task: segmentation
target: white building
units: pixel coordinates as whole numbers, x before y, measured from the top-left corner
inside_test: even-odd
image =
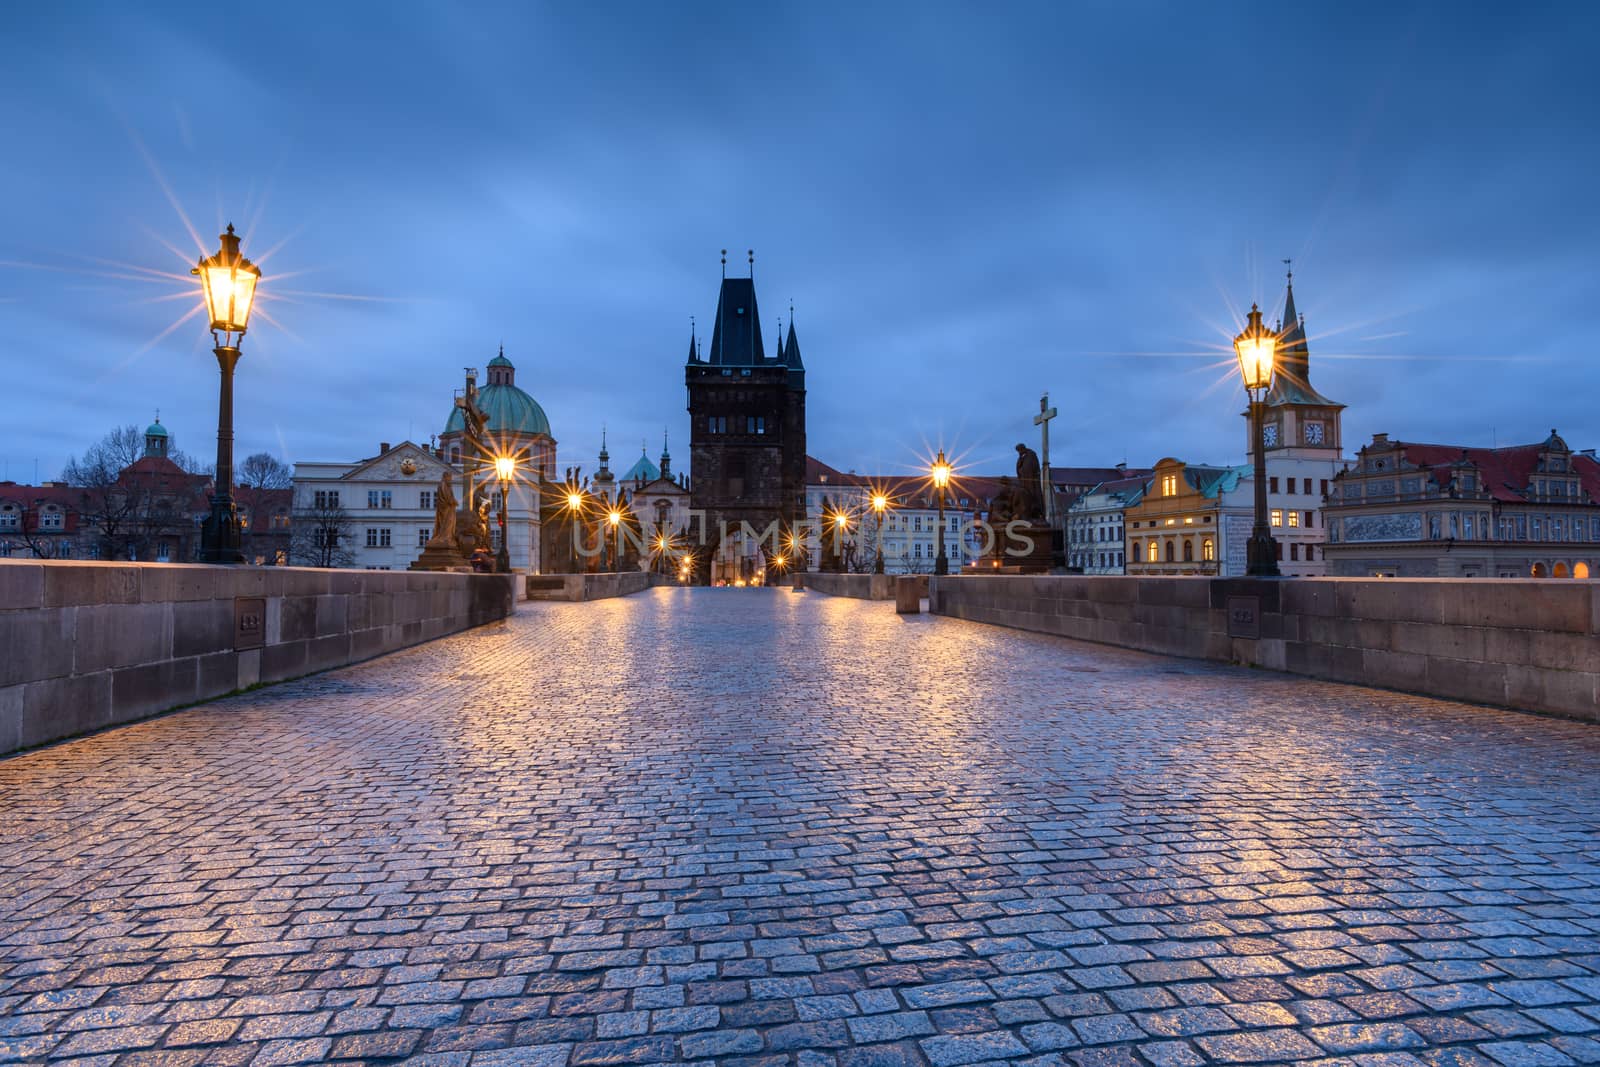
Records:
[[[302,524],[311,516],[342,508],[349,523],[345,548],[352,558],[351,567],[373,570],[403,570],[416,560],[433,534],[435,493],[443,474],[448,470],[459,507],[465,504],[464,474],[427,450],[409,441],[396,446],[380,445],[379,455],[351,463],[304,462],[294,465],[294,510]],[[508,551],[514,569],[537,571],[537,488],[529,481],[513,484],[507,513]],[[490,492],[491,535],[498,549],[498,485],[486,471],[479,479],[480,491]]]
[[[939,508],[937,492],[923,476],[894,476],[872,477],[838,471],[808,456],[806,506],[808,565],[813,571],[821,566],[824,532],[842,511],[847,518],[840,548],[847,568],[860,573],[873,570],[878,542],[877,517],[871,506],[873,494],[881,492],[889,499],[882,525],[882,544],[885,573],[895,574],[933,573],[938,555]],[[951,573],[974,562],[984,546],[982,533],[974,529],[973,521],[986,513],[993,479],[958,479],[947,489],[944,512],[946,556]]]
[[[1125,574],[1126,509],[1139,503],[1147,489],[1151,475],[1104,481],[1078,498],[1068,507],[1066,515],[1067,547],[1067,564],[1070,570],[1091,575]]]

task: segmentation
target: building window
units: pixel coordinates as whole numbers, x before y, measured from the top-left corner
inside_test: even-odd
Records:
[[[1271,477],[1269,480],[1269,491],[1275,494],[1279,492],[1279,477]]]
[[[1177,493],[1177,477],[1174,473],[1162,476],[1162,496],[1175,496]]]
[[[379,531],[379,547],[391,547],[391,528],[381,528]]]
[[[1185,539],[1183,546],[1183,554],[1184,562],[1193,562],[1194,557],[1193,550],[1193,543],[1191,539]]]
[[[1215,551],[1214,540],[1207,538],[1202,541],[1202,560],[1209,562],[1215,560]]]
[[[369,490],[367,494],[367,507],[370,509],[375,509],[379,507],[379,494],[377,490]]]
[[[1314,528],[1314,512],[1310,511],[1306,511],[1304,514],[1304,526],[1307,528]]]
[[[1292,561],[1298,562],[1299,558],[1299,544],[1291,542],[1289,547],[1290,559]]]
[[[433,508],[433,490],[422,490],[419,494],[419,507],[424,510]]]
[[[1165,544],[1165,562],[1173,562],[1175,558],[1175,546],[1173,540],[1168,540]]]
[[[1311,487],[1312,481],[1310,478],[1305,478],[1303,481],[1304,486],[1303,490],[1305,495],[1310,495],[1312,491]]]
[[[1153,539],[1149,542],[1148,549],[1148,562],[1152,563],[1159,562],[1159,553],[1158,542]]]
[[[1299,524],[1299,512],[1291,510],[1287,512],[1288,526],[1292,528],[1298,528]]]
[[[40,529],[59,530],[64,528],[64,516],[56,507],[50,506],[41,514],[38,525]]]
[[[1320,482],[1320,490],[1322,496],[1326,497],[1329,491],[1329,483],[1327,479],[1322,479]]]
[[[378,547],[378,530],[375,528],[366,528],[365,533],[365,545],[369,548],[374,548]]]
[[[7,505],[0,509],[0,529],[14,530],[20,528],[20,515],[15,505]]]
[[[1281,527],[1283,524],[1283,511],[1280,509],[1273,509],[1270,513],[1270,525],[1276,527]]]
[[[423,527],[418,530],[417,547],[421,548],[425,548],[428,542],[431,540],[432,534],[431,528]]]
[[[338,508],[340,504],[340,494],[338,490],[317,490],[314,494],[314,507],[319,510]]]

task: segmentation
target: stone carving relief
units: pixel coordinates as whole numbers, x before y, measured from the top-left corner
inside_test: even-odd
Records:
[[[1417,540],[1422,536],[1422,517],[1420,513],[1402,513],[1398,514],[1349,516],[1343,520],[1343,537],[1346,542],[1377,542]]]

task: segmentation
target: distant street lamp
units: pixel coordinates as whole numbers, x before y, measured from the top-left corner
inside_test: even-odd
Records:
[[[220,237],[221,247],[215,255],[201,259],[191,273],[201,278],[220,374],[217,456],[211,509],[201,528],[201,562],[216,564],[238,564],[245,561],[241,548],[241,532],[233,492],[233,379],[261,271],[239,252],[240,241],[231,223]]]
[[[1245,330],[1233,340],[1245,389],[1249,398],[1254,458],[1254,524],[1247,550],[1247,575],[1257,577],[1278,577],[1277,548],[1268,524],[1266,462],[1264,448],[1265,394],[1273,379],[1278,335],[1264,324],[1258,306],[1253,304]]]
[[[565,506],[568,513],[569,529],[569,557],[572,573],[580,573],[577,555],[580,525],[585,508],[586,500],[584,491],[578,486],[569,483],[565,497]]]
[[[888,504],[888,497],[882,493],[874,493],[871,499],[871,505],[876,515],[875,553],[874,573],[881,574],[885,573],[882,540],[882,533],[884,513]]]
[[[500,542],[496,559],[496,570],[501,573],[509,573],[511,569],[509,554],[507,532],[507,516],[509,489],[517,467],[517,459],[508,455],[498,455],[494,461],[495,470],[500,484],[500,495],[498,519],[500,534]]]
[[[620,537],[620,525],[623,517],[621,511],[614,506],[608,511],[607,520],[612,530],[612,541],[607,546],[609,557],[608,565],[610,572],[616,573],[619,569]]]
[[[949,574],[949,565],[945,545],[945,516],[946,494],[951,475],[951,468],[941,448],[932,469],[932,479],[938,491],[938,512],[937,555],[934,574],[942,576]]]

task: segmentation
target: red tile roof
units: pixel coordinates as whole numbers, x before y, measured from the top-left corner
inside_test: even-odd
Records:
[[[1494,499],[1509,502],[1527,500],[1526,493],[1537,470],[1540,455],[1549,443],[1548,438],[1545,442],[1491,449],[1446,445],[1391,442],[1401,449],[1406,461],[1429,472],[1440,487],[1446,488],[1452,483],[1452,467],[1464,460],[1477,468],[1483,487]],[[1600,461],[1583,453],[1571,453],[1570,458],[1571,468],[1591,501],[1600,502]]]

